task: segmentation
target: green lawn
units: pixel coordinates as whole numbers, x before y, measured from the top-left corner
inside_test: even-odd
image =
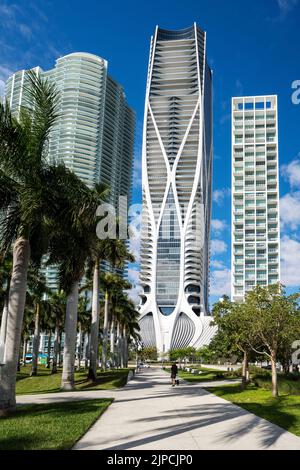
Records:
[[[233,403],[269,421],[274,423],[291,432],[299,436],[300,436],[300,396],[294,396],[285,394],[281,394],[278,398],[272,398],[270,391],[264,390],[253,385],[249,385],[243,392],[239,384],[231,384],[231,385],[212,387],[207,387],[208,391]]]
[[[14,413],[10,417],[0,418],[0,450],[21,450],[70,449],[76,442],[89,428],[106,409],[112,403],[113,399],[99,399],[95,400],[90,400],[50,404],[27,405],[21,407]]]
[[[59,392],[61,383],[61,370],[56,374],[51,375],[51,371],[43,366],[39,366],[38,371],[38,375],[34,377],[30,377],[31,366],[27,365],[22,367],[20,372],[18,372],[17,381],[16,393],[21,395],[22,394],[47,393]],[[129,369],[123,369],[119,370],[110,370],[106,372],[99,372],[96,384],[86,381],[87,371],[82,370],[75,373],[75,390],[79,391],[88,390],[95,390],[99,389],[104,390],[116,389],[125,385],[127,380]]]
[[[201,367],[197,367],[193,368],[202,371],[203,372],[199,375],[195,375],[185,371],[179,370],[178,374],[180,378],[192,383],[198,383],[202,382],[228,379],[233,378],[238,378],[235,376],[231,375],[226,371],[212,369]]]

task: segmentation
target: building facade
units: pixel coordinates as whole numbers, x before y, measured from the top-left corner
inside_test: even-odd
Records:
[[[280,228],[279,205],[278,152],[278,137],[277,96],[254,96],[232,98],[232,272],[231,297],[233,301],[243,301],[246,293],[257,285],[266,286],[280,281]]]
[[[48,156],[51,163],[63,163],[91,188],[97,183],[106,183],[110,189],[110,201],[118,210],[118,196],[127,196],[129,205],[131,196],[135,118],[133,110],[128,106],[123,88],[108,75],[108,63],[100,57],[87,53],[73,53],[57,59],[54,69],[45,72],[39,67],[32,69],[38,74],[56,85],[59,95],[59,117],[50,135]],[[24,70],[15,73],[8,80],[6,86],[6,97],[14,113],[18,113],[24,102],[23,96],[28,77],[28,71]],[[45,271],[50,288],[56,289],[56,270],[48,266]]]
[[[199,346],[208,342],[212,329],[208,327],[211,320],[208,315],[209,267],[209,241],[211,213],[212,148],[212,73],[206,61],[206,34],[195,24],[189,28],[177,31],[168,31],[157,27],[151,41],[145,103],[142,166],[142,186],[143,200],[141,246],[141,264],[140,283],[143,291],[141,297],[140,323],[142,340],[145,346],[155,346],[160,353],[166,353],[172,349],[187,346]]]

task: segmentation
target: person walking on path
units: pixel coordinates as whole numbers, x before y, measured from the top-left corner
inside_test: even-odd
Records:
[[[178,368],[176,363],[173,363],[171,367],[171,375],[172,383],[172,387],[174,387],[176,382],[176,377],[178,372]]]

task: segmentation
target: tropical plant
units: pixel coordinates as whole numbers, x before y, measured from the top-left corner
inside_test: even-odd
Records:
[[[59,97],[54,86],[33,72],[28,74],[28,82],[23,91],[25,106],[21,108],[17,118],[13,116],[8,104],[0,104],[0,208],[1,214],[0,253],[2,257],[13,244],[13,263],[9,295],[9,310],[5,351],[5,365],[1,367],[0,408],[4,412],[15,408],[15,386],[26,294],[28,266],[30,260],[39,267],[42,257],[47,251],[50,233],[67,220],[74,221],[69,211],[73,214],[79,209],[74,206],[72,199],[81,181],[62,165],[49,165],[47,158],[47,145],[50,132],[58,116]]]
[[[103,290],[105,294],[104,307],[103,331],[102,348],[102,358],[101,365],[103,370],[106,370],[107,358],[108,337],[109,319],[109,306],[112,299],[116,299],[124,289],[127,289],[129,285],[127,281],[126,281],[118,275],[113,273],[106,272],[102,274],[101,279],[101,285],[103,286]],[[114,331],[111,340],[111,344],[112,352],[114,355],[114,347],[115,343],[114,338]],[[113,314],[113,321],[115,321],[115,311]],[[115,242],[119,242],[119,240],[115,240]],[[127,256],[130,256],[129,252]]]
[[[81,180],[77,185],[77,178],[73,175],[75,184],[68,187],[68,195],[65,203],[68,208],[65,215],[64,225],[52,232],[50,239],[50,256],[47,264],[58,266],[60,288],[67,294],[67,300],[64,330],[65,334],[62,381],[61,385],[62,389],[69,390],[74,388],[74,376],[78,310],[79,290],[79,284],[84,274],[87,260],[90,254],[91,246],[93,246],[96,236],[95,232],[91,230],[91,227],[96,227],[96,214],[97,208],[102,202],[102,195],[106,195],[106,190],[103,186],[97,185],[93,189],[89,189]]]
[[[52,368],[51,373],[53,374],[57,373],[57,367],[60,363],[61,351],[61,345],[62,333],[64,321],[66,306],[66,294],[61,290],[57,292],[52,292],[49,296],[51,321],[53,325],[54,333],[54,343],[52,359]]]

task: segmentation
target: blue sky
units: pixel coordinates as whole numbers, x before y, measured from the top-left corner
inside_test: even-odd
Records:
[[[296,290],[300,284],[300,124],[300,105],[292,104],[292,82],[300,79],[300,44],[299,35],[300,13],[300,1],[296,0],[176,0],[128,1],[64,0],[8,1],[0,0],[0,92],[8,75],[16,70],[40,65],[44,69],[52,68],[57,57],[76,51],[83,51],[97,54],[109,61],[109,73],[124,86],[129,103],[137,112],[134,188],[134,203],[141,200],[140,171],[143,110],[150,37],[157,23],[164,28],[175,29],[190,26],[195,20],[207,33],[207,51],[210,64],[214,72],[214,174],[213,178],[214,200],[213,209],[211,302],[217,299],[224,293],[230,293],[230,196],[231,154],[230,105],[232,96],[268,94],[278,94],[280,158],[281,175],[280,184],[282,231],[282,281],[292,290]],[[137,266],[132,266],[130,274],[131,280],[137,280]],[[138,250],[138,237],[134,249]]]

